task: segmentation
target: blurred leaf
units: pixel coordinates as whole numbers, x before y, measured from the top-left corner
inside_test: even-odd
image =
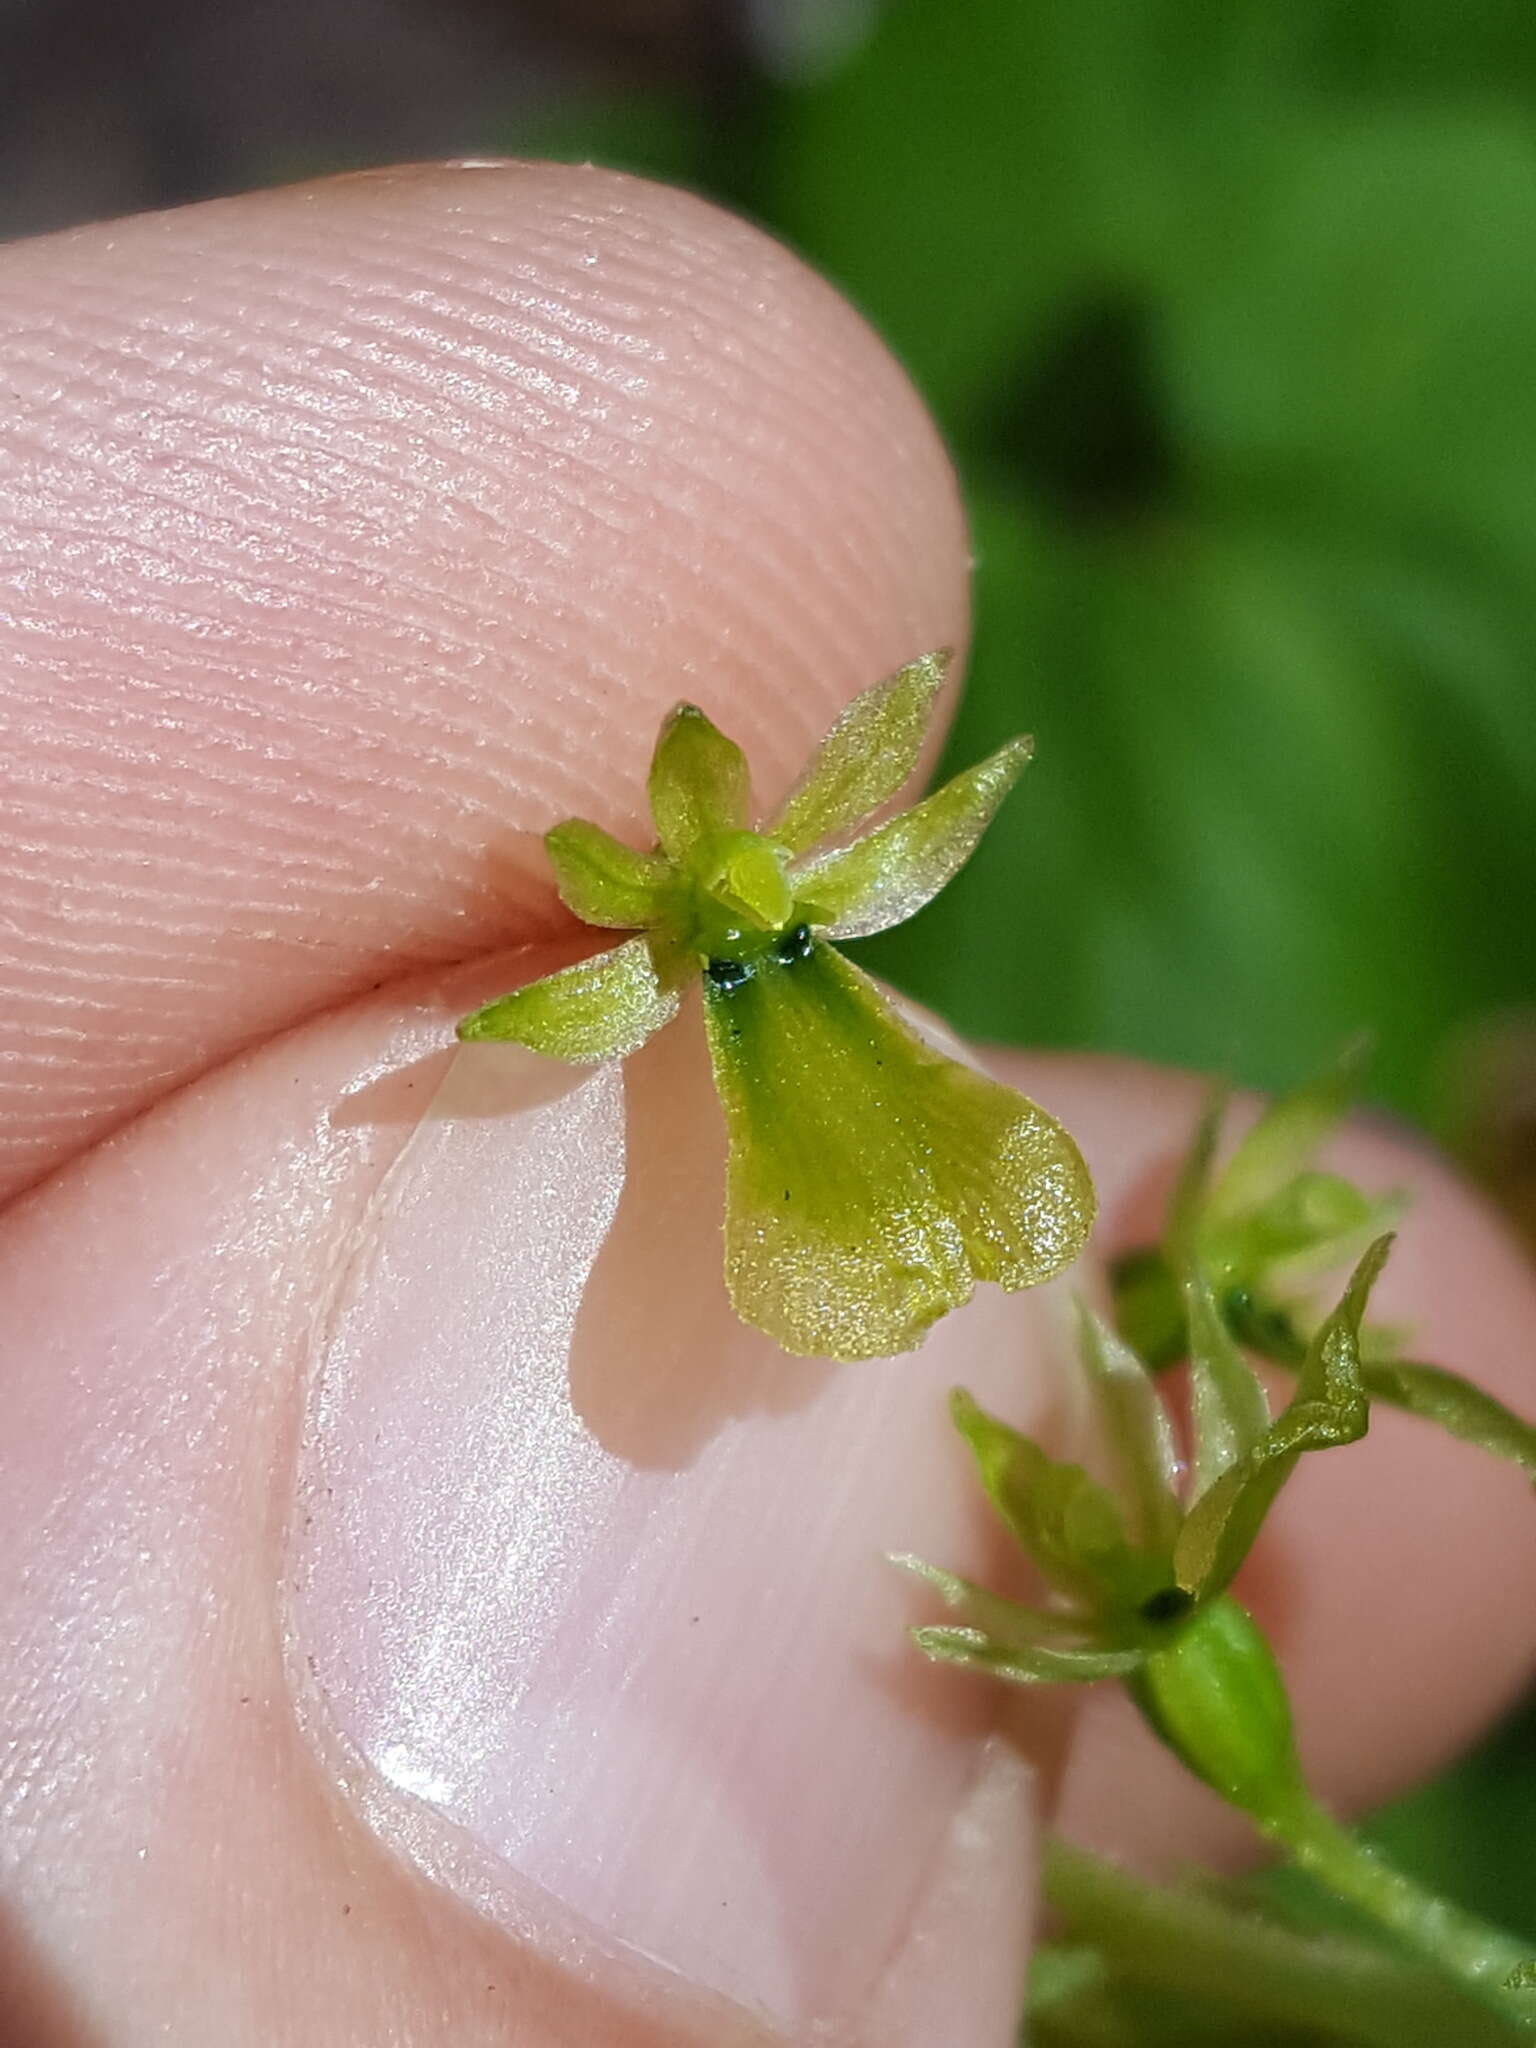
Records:
[[[1307,0],[1282,12],[1253,0],[1194,10],[1170,0],[908,3],[892,6],[864,56],[826,85],[778,104],[762,191],[770,214],[851,289],[891,337],[956,437],[979,528],[978,639],[955,766],[1025,725],[1039,736],[1032,784],[941,918],[881,944],[879,964],[970,1027],[1010,1038],[1108,1045],[1278,1083],[1365,1024],[1380,1030],[1379,1089],[1402,1106],[1427,1106],[1436,1049],[1460,1017],[1526,996],[1536,980],[1536,838],[1526,828],[1536,769],[1527,687],[1536,628],[1536,269],[1508,260],[1536,231],[1536,44],[1523,6],[1482,0],[1448,19],[1426,0]]]
[[[1536,1426],[1510,1411],[1494,1397],[1460,1375],[1435,1366],[1404,1361],[1391,1361],[1365,1367],[1364,1384],[1372,1398],[1385,1400],[1435,1424],[1459,1438],[1520,1465],[1532,1479],[1536,1479]]]
[[[1222,1171],[1211,1201],[1211,1221],[1237,1216],[1268,1201],[1314,1166],[1315,1154],[1358,1097],[1369,1055],[1368,1042],[1359,1039],[1308,1081],[1271,1101],[1243,1136]]]

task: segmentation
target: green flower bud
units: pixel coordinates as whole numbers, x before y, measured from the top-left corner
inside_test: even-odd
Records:
[[[1264,1826],[1281,1826],[1308,1800],[1294,1744],[1290,1706],[1281,1676],[1268,1642],[1244,1608],[1227,1596],[1199,1609],[1166,1646],[1152,1653],[1126,1682],[1149,1725],[1193,1773]]]

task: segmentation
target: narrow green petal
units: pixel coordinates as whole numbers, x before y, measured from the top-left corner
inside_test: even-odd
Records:
[[[1517,1415],[1482,1388],[1455,1373],[1433,1365],[1401,1360],[1364,1366],[1361,1371],[1365,1388],[1372,1400],[1383,1400],[1444,1428],[1451,1435],[1514,1462],[1536,1482],[1536,1425]]]
[[[891,1556],[890,1562],[918,1577],[935,1590],[945,1602],[962,1616],[964,1625],[981,1630],[995,1642],[1013,1647],[1047,1645],[1062,1648],[1098,1648],[1104,1645],[1093,1641],[1094,1625],[1093,1617],[1026,1607],[910,1555]]]
[[[922,657],[853,699],[831,730],[774,820],[762,829],[789,851],[801,854],[822,841],[854,830],[869,814],[896,794],[915,771],[951,657],[945,650]]]
[[[1226,1081],[1215,1082],[1207,1096],[1188,1152],[1185,1156],[1169,1203],[1163,1243],[1170,1265],[1181,1273],[1197,1250],[1205,1219],[1215,1151],[1231,1093]]]
[[[1245,1455],[1216,1479],[1191,1507],[1175,1548],[1175,1570],[1179,1584],[1204,1601],[1226,1588],[1248,1553],[1278,1493],[1303,1453],[1355,1442],[1367,1432],[1369,1409],[1360,1356],[1360,1332],[1369,1295],[1389,1251],[1391,1238],[1381,1238],[1368,1250],[1352,1277],[1341,1304],[1316,1332],[1300,1367],[1293,1399]]]
[[[1271,1419],[1263,1388],[1242,1355],[1217,1307],[1206,1272],[1192,1260],[1184,1288],[1189,1334],[1191,1424],[1194,1436],[1193,1493],[1198,1500],[1218,1478],[1245,1457],[1262,1437]]]
[[[516,1042],[544,1055],[578,1064],[594,1064],[630,1055],[676,1014],[680,998],[659,976],[649,943],[642,937],[553,973],[489,1004],[460,1022],[457,1035],[464,1040]]]
[[[1119,1502],[1078,1464],[1052,1459],[1037,1443],[981,1408],[964,1389],[956,1389],[951,1398],[952,1419],[969,1445],[988,1496],[1023,1549],[1052,1584],[1090,1608],[1103,1607],[1115,1594],[1134,1596],[1142,1577],[1131,1552]]]
[[[706,837],[741,830],[749,823],[750,779],[744,755],[698,707],[684,703],[674,708],[661,727],[649,775],[649,800],[660,844],[672,861],[685,861]]]
[[[865,937],[907,920],[933,898],[964,865],[1029,759],[1033,742],[1020,737],[848,848],[813,859],[791,872],[796,896],[808,918],[837,938]]]
[[[1092,1391],[1101,1427],[1120,1473],[1122,1498],[1134,1509],[1133,1537],[1146,1550],[1170,1553],[1181,1519],[1176,1490],[1182,1471],[1168,1413],[1145,1366],[1082,1301],[1078,1302],[1079,1354]]]
[[[1145,1660],[1143,1650],[1069,1650],[1043,1646],[1027,1647],[995,1642],[982,1631],[951,1626],[925,1626],[911,1630],[913,1641],[932,1659],[966,1665],[1018,1683],[1052,1683],[1091,1682],[1112,1677],[1124,1677]]]
[[[638,852],[587,820],[569,819],[546,833],[545,843],[562,900],[584,922],[601,927],[636,930],[655,924],[662,912],[662,894],[674,871],[662,856]]]
[[[1310,1165],[1318,1149],[1355,1100],[1369,1056],[1369,1042],[1363,1039],[1353,1042],[1335,1061],[1301,1086],[1274,1100],[1242,1139],[1211,1190],[1207,1220],[1214,1222],[1245,1213],[1263,1203]]]
[[[726,1220],[726,1277],[738,1314],[793,1353],[847,1359],[894,1354],[913,1347],[935,1320],[968,1298],[978,1278],[1016,1289],[1047,1279],[1072,1262],[1085,1242],[1095,1207],[1091,1181],[1075,1145],[1057,1123],[1029,1100],[937,1052],[900,1020],[870,978],[818,940],[785,956],[777,948],[727,979],[705,975],[705,1012],[714,1072],[730,1138]]]

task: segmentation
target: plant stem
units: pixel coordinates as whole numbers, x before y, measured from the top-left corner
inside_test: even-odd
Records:
[[[1119,1980],[1181,1994],[1230,2015],[1230,2023],[1315,2029],[1325,2038],[1371,2048],[1493,2048],[1510,2039],[1506,2005],[1503,2026],[1468,2002],[1469,1993],[1456,1984],[1359,1943],[1333,1936],[1304,1935],[1186,1888],[1152,1886],[1081,1850],[1053,1840],[1046,1851],[1044,1895],[1073,1940],[1092,1946]]]
[[[1509,1989],[1509,1979],[1531,1960],[1529,1949],[1515,1937],[1444,1900],[1403,1874],[1314,1803],[1308,1802],[1267,1828],[1296,1864],[1389,1932],[1398,1944],[1448,1974],[1522,2032],[1536,2033],[1536,1996]]]

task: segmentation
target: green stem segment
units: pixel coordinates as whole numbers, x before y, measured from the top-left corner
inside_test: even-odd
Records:
[[[1510,2038],[1508,2027],[1469,2002],[1465,1990],[1429,1972],[1406,1967],[1361,1943],[1332,1936],[1303,1935],[1208,1895],[1150,1884],[1057,1840],[1047,1848],[1044,1895],[1070,1942],[1085,1944],[1084,1956],[1102,1960],[1102,1971],[1062,1972],[1059,1992],[1049,1992],[1040,1972],[1032,1982],[1032,2017],[1043,2040],[1073,2042],[1113,2037],[1094,2028],[1102,2001],[1120,1985],[1133,2000],[1139,1986],[1186,2001],[1239,2038],[1238,2027],[1304,2028],[1367,2048],[1441,2048],[1453,2040],[1463,2048],[1493,2048]]]
[[[1400,1946],[1444,1971],[1525,2033],[1536,2035],[1536,1995],[1512,1989],[1532,1958],[1520,1941],[1417,1885],[1315,1804],[1308,1803],[1265,1829],[1298,1866],[1389,1932]]]

